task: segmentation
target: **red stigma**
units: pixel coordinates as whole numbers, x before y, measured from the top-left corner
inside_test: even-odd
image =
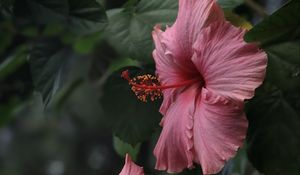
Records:
[[[129,81],[130,81],[129,70],[126,70],[121,73],[121,77]]]

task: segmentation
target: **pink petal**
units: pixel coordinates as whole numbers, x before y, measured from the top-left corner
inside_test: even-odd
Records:
[[[193,51],[192,47],[201,30],[216,21],[224,21],[224,17],[223,12],[214,0],[179,0],[179,10],[177,20],[171,28],[167,28],[166,32],[161,31],[159,26],[155,26],[154,30],[152,33],[156,49],[153,51],[153,55],[156,65],[156,69],[162,83],[163,84],[174,84],[192,77],[199,76],[196,68],[192,62],[191,58]],[[164,115],[172,102],[176,99],[178,89],[172,89],[170,90],[164,90],[164,100],[161,107],[160,112]]]
[[[153,38],[156,49],[153,52],[153,57],[156,64],[157,72],[163,76],[163,78],[176,77],[179,75],[180,75],[180,71],[178,68],[177,70],[178,66],[174,61],[175,61],[174,58],[170,57],[171,56],[166,55],[166,49],[165,45],[163,45],[162,41],[162,37],[163,31],[160,30],[160,26],[158,25],[154,27],[154,31],[152,33]]]
[[[170,173],[180,172],[186,168],[191,168],[193,165],[193,132],[193,116],[195,108],[195,101],[200,91],[199,87],[196,85],[190,87],[184,91],[180,94],[175,102],[171,104],[162,123],[163,127],[160,137],[154,150],[154,154],[157,160],[156,165],[156,169],[161,170],[166,170]]]
[[[153,57],[156,63],[156,71],[159,75],[160,81],[164,84],[175,84],[179,82],[184,81],[186,77],[184,75],[178,64],[174,61],[175,59],[170,55],[165,54],[165,49],[166,49],[161,40],[162,38],[162,34],[163,32],[161,31],[159,26],[156,26],[154,31],[152,33],[154,41],[156,48],[153,52]],[[174,102],[178,93],[177,92],[181,90],[180,88],[178,89],[167,89],[163,91],[164,95],[164,99],[160,109],[160,112],[164,115],[165,115],[167,110],[172,102]]]
[[[193,48],[192,50],[193,45],[197,39],[198,36],[201,31],[212,23],[218,21],[225,21],[224,17],[223,12],[214,0],[179,0],[179,8],[178,15],[176,21],[172,27],[167,29],[163,36],[163,42],[167,48],[167,53],[171,54],[175,57],[177,61],[181,61],[181,64],[185,64],[185,61],[190,59],[193,53]]]
[[[265,75],[267,60],[267,55],[254,44],[251,44],[244,42],[243,38],[245,31],[233,26],[228,22],[218,22],[203,30],[194,46],[194,48],[197,54],[193,56],[192,60],[200,73],[201,73],[205,80],[206,88],[211,91],[215,91],[219,94],[239,100],[249,99],[253,97],[255,89],[262,83]]]
[[[130,156],[127,153],[126,155],[125,164],[122,170],[119,175],[144,175],[143,168],[138,166],[132,161]]]
[[[241,146],[246,135],[248,124],[247,120],[243,111],[244,110],[237,106],[242,106],[236,104],[231,101],[204,88],[203,87],[201,97],[198,101],[194,116],[194,145],[196,157],[195,160],[196,162],[201,164],[202,170],[204,175],[213,174],[218,173],[223,167],[226,161],[234,156],[239,147]]]

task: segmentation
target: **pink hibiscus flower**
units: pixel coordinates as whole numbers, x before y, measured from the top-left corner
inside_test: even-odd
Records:
[[[255,89],[263,82],[266,70],[267,56],[254,44],[246,44],[243,39],[245,30],[234,27],[224,19],[223,12],[214,0],[179,0],[179,12],[175,24],[164,32],[157,26],[153,32],[153,36],[156,48],[153,53],[158,75],[162,85],[173,85],[190,80],[195,82],[180,87],[163,90],[164,99],[160,111],[164,116],[161,123],[163,129],[154,151],[157,160],[156,168],[170,172],[179,172],[186,168],[192,168],[194,162],[202,165],[203,174],[214,174],[221,170],[227,160],[233,157],[245,138],[248,124],[243,109],[243,100],[253,98]]]
[[[125,164],[122,170],[119,175],[144,175],[143,168],[138,166],[132,161],[130,156],[127,154],[126,153]]]
[[[265,75],[267,60],[267,55],[254,44],[245,43],[243,39],[246,30],[235,27],[225,20],[223,12],[214,0],[179,0],[179,10],[177,19],[173,26],[162,31],[159,26],[155,27],[153,33],[155,48],[153,55],[156,65],[156,70],[160,83],[152,81],[155,77],[148,75],[130,79],[127,71],[123,72],[122,76],[127,79],[136,95],[143,101],[147,101],[149,95],[153,101],[161,91],[164,98],[160,110],[164,116],[161,122],[162,131],[154,151],[157,160],[155,169],[166,170],[170,173],[177,173],[186,168],[193,168],[194,163],[201,164],[203,174],[215,174],[222,169],[226,161],[233,157],[245,139],[248,123],[243,110],[244,100],[252,98],[255,90],[262,82]]]

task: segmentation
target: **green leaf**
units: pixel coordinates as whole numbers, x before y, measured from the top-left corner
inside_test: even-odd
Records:
[[[63,33],[64,29],[65,28],[61,25],[59,24],[61,23],[49,23],[51,24],[47,24],[45,27],[45,30],[44,28],[42,35],[43,33],[43,36],[53,37],[58,35],[62,33]]]
[[[25,46],[20,46],[20,47],[16,49],[14,53],[4,60],[0,65],[0,80],[4,78],[15,71],[16,70],[26,62],[27,51],[27,47]]]
[[[262,43],[262,48],[267,52],[269,60],[268,61],[267,75],[266,80],[275,85],[285,92],[297,92],[300,88],[300,30],[300,25],[298,9],[300,8],[300,1],[291,1],[272,15],[266,19],[256,26],[246,34],[245,39],[252,42],[258,42]]]
[[[23,35],[27,37],[33,37],[31,38],[37,37],[39,33],[37,28],[32,26],[24,28],[21,32],[22,34]]]
[[[122,68],[124,67],[131,66],[135,66],[137,67],[141,64],[138,61],[130,59],[131,58],[127,58],[123,59],[120,59],[116,60],[111,63],[109,68],[107,69],[112,72],[117,71]]]
[[[224,9],[232,9],[242,4],[242,2],[243,4],[245,0],[217,0],[218,4]]]
[[[15,111],[16,111],[17,106],[21,105],[20,104],[20,101],[16,99],[12,99],[12,100],[8,102],[4,105],[0,105],[0,114],[1,112],[0,121],[0,128],[10,121],[11,120],[13,119]]]
[[[1,37],[0,44],[0,55],[6,51],[7,47],[8,47],[12,44],[14,37],[15,33],[14,32],[13,26],[11,22],[5,21],[7,22],[0,22],[0,39]]]
[[[108,11],[109,25],[107,29],[109,36],[109,40],[111,43],[122,56],[140,60],[147,61],[151,60],[151,54],[154,47],[151,34],[153,27],[157,24],[169,24],[175,21],[178,5],[177,1],[171,0],[142,0],[131,10],[114,10]]]
[[[236,175],[241,175],[245,174],[247,163],[248,165],[248,161],[246,151],[243,147],[242,149],[240,149],[235,157],[231,160],[233,165],[232,166],[231,174]]]
[[[74,81],[72,81],[64,85],[64,87],[62,87],[60,91],[56,93],[50,105],[54,107],[55,109],[59,110],[61,109],[63,105],[67,100],[74,92],[83,82],[83,80],[82,79],[78,79]]]
[[[246,34],[245,39],[248,41],[253,41],[261,43],[262,48],[267,52],[268,56],[267,76],[263,87],[258,92],[255,98],[248,105],[249,130],[247,139],[248,145],[248,155],[253,165],[259,170],[267,175],[287,174],[292,175],[300,174],[300,154],[299,150],[300,144],[300,96],[299,92],[300,86],[300,27],[298,10],[300,7],[300,1],[290,1],[290,2],[256,26]]]
[[[39,116],[40,117],[43,111],[38,109],[42,109],[38,102],[40,96],[39,96],[35,93],[31,96],[27,98],[29,99],[23,100],[18,97],[14,97],[10,99],[5,103],[1,104],[0,102],[0,115],[1,113],[0,120],[0,128],[11,121],[20,116],[22,116],[23,118],[24,113],[33,111],[33,110],[37,111],[38,110],[40,111]],[[33,114],[34,113],[30,114],[33,115]]]
[[[1,0],[0,7],[1,8],[9,7],[13,5],[14,0]]]
[[[0,19],[2,18],[6,19],[10,19],[11,18],[12,10],[14,8],[12,8],[14,1],[15,0],[1,0],[0,3]]]
[[[101,41],[101,37],[102,33],[98,32],[92,34],[76,38],[73,44],[73,49],[78,53],[82,54],[86,54],[91,53],[94,49],[97,43],[99,43]]]
[[[69,15],[71,15],[67,18],[70,23],[70,29],[76,33],[80,33],[87,34],[97,32],[103,30],[106,25],[107,20],[104,8],[98,2],[94,0],[69,0]]]
[[[68,95],[63,98],[64,102],[61,105],[63,106],[57,106],[60,104],[54,104],[54,107],[60,107],[60,112],[62,116],[69,115],[80,122],[80,126],[85,128],[89,130],[89,129],[93,128],[99,130],[97,131],[105,132],[105,134],[111,134],[111,128],[109,128],[107,120],[104,116],[99,101],[100,92],[99,88],[92,83],[88,81],[83,81],[79,85],[77,81],[76,87],[73,87],[72,91],[64,95]],[[61,91],[57,94],[59,100],[61,93]]]
[[[138,0],[128,0],[127,3],[124,4],[124,8],[126,11],[130,11],[134,10],[134,8],[138,2]]]
[[[64,81],[64,74],[65,68],[67,61],[71,59],[74,55],[70,49],[64,47],[60,42],[47,40],[42,42],[37,43],[33,48],[31,53],[29,59],[32,75],[34,82],[36,90],[42,93],[43,99],[45,104],[47,104],[53,96],[62,85]]]
[[[297,95],[293,94],[294,101],[290,99],[288,94],[283,94],[278,88],[271,87],[272,90],[268,89],[269,87],[265,86],[263,90],[260,91],[260,94],[255,97],[248,106],[249,107],[247,115],[249,120],[249,127],[247,140],[248,144],[248,155],[253,165],[262,172],[267,175],[279,175],[283,174],[296,175],[300,174],[300,120],[300,94]]]
[[[127,143],[122,141],[122,140],[115,136],[113,138],[113,145],[115,150],[120,156],[125,157],[126,154],[128,153],[134,161],[135,161],[140,150],[140,145],[142,144],[138,144],[135,146],[133,146]]]
[[[298,92],[300,88],[300,40],[296,41],[292,41],[273,44],[264,46],[264,49],[267,51],[269,60],[268,62],[267,77],[266,77],[268,81],[274,84],[278,87],[285,92]]]
[[[140,142],[144,141],[151,137],[152,133],[154,132],[155,128],[159,127],[159,123],[161,116],[159,112],[160,101],[150,102],[145,103],[138,100],[134,93],[131,90],[131,88],[128,84],[127,80],[122,79],[120,75],[123,69],[122,70],[115,72],[109,77],[104,85],[103,90],[103,95],[101,99],[101,103],[103,107],[105,113],[105,117],[108,124],[113,127],[115,135],[125,142],[130,144],[135,145]],[[130,67],[132,68],[128,68],[133,76],[145,73],[153,73],[153,71],[148,69],[141,69],[134,67]]]
[[[79,0],[27,0],[26,2],[29,8],[29,12],[23,9],[19,10],[21,14],[26,13],[31,13],[34,18],[34,21],[38,23],[38,24],[47,25],[52,23],[56,24],[58,23],[62,24],[70,31],[77,34],[88,34],[96,32],[103,30],[106,25],[106,15],[103,7],[98,3],[94,0],[87,0],[83,1]],[[24,5],[24,1],[23,3],[18,5]],[[31,20],[30,15],[28,20]]]
[[[175,20],[177,15],[178,9],[178,1],[174,0],[141,0],[135,7],[136,1],[134,0],[128,2],[123,9],[115,9],[107,11],[108,15],[109,23],[107,30],[108,34],[108,38],[110,42],[122,56],[140,60],[141,61],[151,61],[151,55],[154,48],[151,33],[153,28],[156,24],[160,24],[164,26],[167,24],[172,24]],[[242,3],[244,0],[219,0],[220,5],[224,8],[232,8]]]
[[[293,40],[296,38],[300,39],[299,38],[300,24],[299,18],[300,20],[300,15],[299,11],[300,7],[300,1],[294,0],[292,0],[287,4],[270,16],[256,26],[250,31],[245,35],[245,40],[249,42],[259,42],[263,44],[266,44],[270,42],[287,41]]]
[[[0,53],[1,55],[10,44],[11,44],[13,37],[11,34],[4,34],[6,35],[1,35],[0,48]],[[2,33],[1,29],[0,32]]]

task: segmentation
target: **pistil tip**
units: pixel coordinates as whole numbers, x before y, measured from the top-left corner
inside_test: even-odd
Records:
[[[130,81],[129,70],[126,70],[121,73],[121,77],[129,81]]]

